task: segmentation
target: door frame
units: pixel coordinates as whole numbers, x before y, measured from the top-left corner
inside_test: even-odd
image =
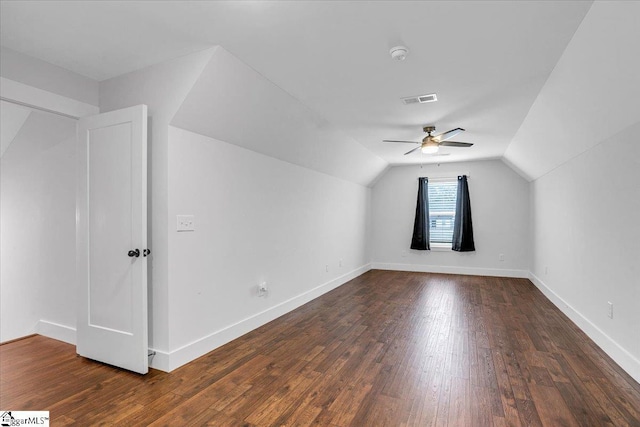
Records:
[[[0,99],[3,101],[46,112],[77,120],[82,117],[100,113],[98,106],[83,102],[27,84],[0,76]],[[76,344],[77,329],[76,324],[66,325],[41,320],[35,327],[35,333],[73,345]],[[71,309],[75,310],[75,303]]]

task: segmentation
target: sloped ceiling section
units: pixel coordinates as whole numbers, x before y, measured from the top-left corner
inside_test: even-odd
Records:
[[[27,108],[21,107],[4,101],[0,101],[0,158],[2,157],[13,141],[21,129],[30,114],[31,110]]]
[[[171,120],[196,81],[217,47],[212,47],[207,49],[161,62],[157,64],[100,82],[100,111],[104,112],[143,103],[149,106],[149,115],[154,118],[154,124],[161,128],[169,125]]]
[[[637,51],[640,38],[640,2],[596,2],[592,6],[530,110],[504,155],[505,162],[521,172],[530,180],[536,179],[607,139],[611,135],[616,134],[640,121],[640,56]]]
[[[336,130],[324,119],[224,49],[218,47],[192,89],[171,121],[171,125],[236,145],[282,160],[366,186],[370,185],[387,167],[387,162],[372,153],[354,140]]]

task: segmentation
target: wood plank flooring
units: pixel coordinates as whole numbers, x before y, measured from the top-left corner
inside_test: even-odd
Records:
[[[145,377],[77,357],[74,346],[38,336],[0,346],[0,408],[6,410],[49,410],[53,425],[125,425],[306,426],[640,426],[640,387],[540,293],[528,280],[503,278],[380,271],[374,270],[169,374],[153,370]]]

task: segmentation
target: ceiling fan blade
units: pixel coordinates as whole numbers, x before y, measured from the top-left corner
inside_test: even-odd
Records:
[[[419,146],[405,153],[404,155],[407,155],[421,148],[421,146]]]
[[[407,143],[420,144],[420,142],[413,141],[395,140],[383,140],[383,142],[398,143]]]
[[[436,141],[441,142],[451,138],[460,133],[465,131],[465,129],[460,128],[456,128],[451,130],[435,136],[432,138]]]
[[[458,142],[448,141],[447,141],[440,142],[439,146],[458,147],[470,147],[474,145],[473,143]]]

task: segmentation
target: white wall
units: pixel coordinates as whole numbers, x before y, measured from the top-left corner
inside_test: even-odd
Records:
[[[640,56],[636,54],[640,31],[640,3],[613,1],[593,4],[531,108],[529,113],[505,154],[506,159],[534,181],[531,185],[532,227],[532,280],[545,294],[636,380],[640,381],[640,286],[639,271],[640,259],[638,218],[640,214],[640,154],[637,143],[640,117]],[[614,302],[614,319],[607,318],[608,301]]]
[[[159,352],[153,362],[162,363],[162,355],[169,350],[168,283],[168,226],[167,222],[168,196],[168,128],[171,119],[188,93],[215,49],[208,49],[107,80],[100,83],[100,111],[105,112],[145,103],[148,107],[148,191],[149,195],[148,206],[150,234],[148,240],[148,244],[152,251],[149,275],[149,335],[150,347]]]
[[[75,132],[75,121],[48,113],[35,111],[30,113],[20,130],[2,157],[1,163],[0,210],[1,241],[0,256],[0,298],[1,302],[0,343],[9,340],[41,331],[42,321],[46,328],[49,321],[67,328],[75,328]]]
[[[369,257],[367,240],[370,193],[369,188],[185,130],[171,127],[169,142],[169,210],[170,224],[169,241],[171,261],[169,267],[172,368],[273,319],[367,270]],[[194,214],[195,232],[176,232],[175,227],[176,214]],[[270,289],[267,298],[257,297],[257,284],[266,280]]]
[[[16,121],[17,116],[4,113],[8,110],[23,108],[3,102],[2,126],[3,150],[1,167],[0,300],[0,342],[37,332],[67,341],[74,342],[75,314],[75,121],[48,113],[33,110],[24,122]],[[98,82],[45,62],[2,47],[0,51],[1,96],[69,114],[92,114],[97,112],[98,94]],[[13,132],[4,132],[13,127]]]
[[[532,271],[534,283],[626,370],[640,382],[640,221],[640,145],[638,141],[640,126],[638,122],[531,183],[532,201],[532,228],[533,232]],[[608,318],[608,301],[614,304],[614,319]]]
[[[523,277],[527,277],[529,238],[529,190],[527,182],[498,159],[474,162],[433,164],[421,166],[397,166],[390,169],[373,187],[372,202],[373,267],[384,269]],[[410,249],[416,205],[418,177],[455,176],[466,173],[470,174],[469,185],[476,252],[459,253],[449,250],[418,251]],[[499,254],[504,254],[504,261],[499,261]]]
[[[175,214],[195,213],[199,227],[214,213],[220,214],[224,232],[242,237],[248,227],[235,220],[243,215],[233,203],[235,195],[226,194],[222,188],[216,198],[210,198],[208,187],[202,186],[203,182],[228,186],[235,182],[242,183],[236,172],[228,169],[213,170],[209,163],[215,162],[219,153],[208,152],[212,143],[203,144],[170,140],[168,132],[178,112],[183,121],[190,117],[181,107],[186,101],[198,113],[196,117],[207,122],[220,117],[210,99],[221,101],[225,108],[246,108],[245,98],[219,99],[209,86],[213,80],[215,88],[237,79],[212,65],[231,62],[239,66],[239,62],[218,47],[163,63],[100,83],[100,109],[106,111],[141,103],[149,105],[150,209],[152,264],[150,275],[150,346],[158,352],[153,361],[154,367],[170,370],[246,332],[345,281],[345,274],[364,271],[367,261],[369,191],[366,187],[280,160],[228,144],[223,163],[244,171],[242,176],[251,176],[249,172],[263,172],[271,177],[266,180],[258,173],[256,183],[243,182],[241,190],[252,191],[251,185],[263,184],[261,199],[265,209],[258,218],[263,221],[257,232],[260,251],[228,238],[227,247],[217,246],[219,229],[197,231],[189,236],[175,233]],[[276,284],[268,299],[258,299],[248,293],[261,274]],[[283,113],[276,118],[282,137],[297,129],[295,120]],[[271,92],[264,94],[261,105],[280,100],[282,91],[271,84]],[[325,128],[310,127],[300,138],[313,140]],[[309,231],[301,226],[291,212],[313,223]],[[307,183],[314,191],[305,197],[301,197],[300,183]],[[213,254],[223,254],[224,263],[200,257]],[[243,123],[244,128],[261,128],[251,121]],[[241,168],[252,159],[252,166],[249,171]],[[215,279],[228,282],[210,285]],[[324,272],[326,263],[330,265],[329,273]],[[193,260],[202,260],[201,264],[193,265]],[[293,193],[301,200],[291,199]],[[337,267],[341,258],[344,266]],[[312,240],[306,247],[303,243]]]

